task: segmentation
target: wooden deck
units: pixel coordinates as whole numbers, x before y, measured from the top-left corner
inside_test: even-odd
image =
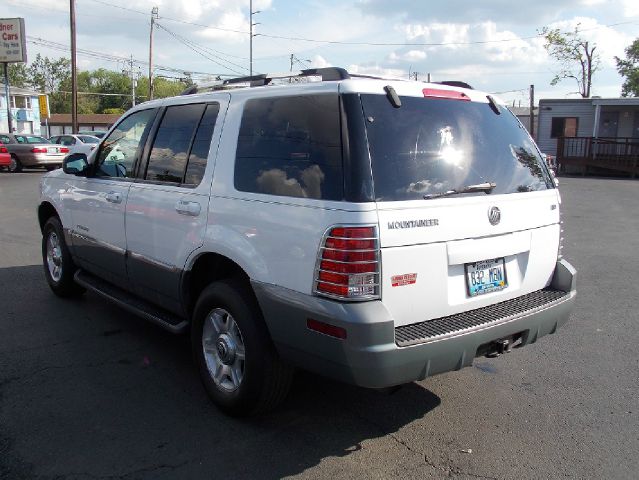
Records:
[[[607,171],[610,173],[627,174],[635,179],[639,173],[639,139],[633,138],[605,138],[583,137],[559,137],[557,145],[557,164],[559,173],[565,173],[567,165],[580,167],[581,172],[584,176],[588,173]]]

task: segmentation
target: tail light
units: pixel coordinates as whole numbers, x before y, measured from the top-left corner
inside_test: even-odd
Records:
[[[380,255],[378,234],[376,226],[339,226],[330,228],[324,236],[319,252],[315,272],[315,293],[333,298],[348,300],[370,300],[380,298]]]
[[[47,153],[47,148],[45,147],[33,147],[31,150],[32,153]]]
[[[65,147],[61,147],[59,150],[60,153],[69,153],[69,148]]]
[[[0,153],[8,153],[8,149],[4,146],[0,146]]]

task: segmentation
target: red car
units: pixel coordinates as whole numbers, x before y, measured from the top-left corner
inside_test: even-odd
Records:
[[[8,151],[8,150],[4,144],[0,143],[0,168],[9,167],[11,162],[11,157]]]

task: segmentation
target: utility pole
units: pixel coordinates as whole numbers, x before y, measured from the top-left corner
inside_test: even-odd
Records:
[[[149,48],[149,72],[148,76],[149,80],[149,100],[152,100],[154,91],[153,86],[153,35],[155,23],[158,17],[158,6],[153,6],[151,13],[150,33]]]
[[[70,0],[70,19],[71,41],[71,62],[72,96],[72,133],[78,133],[78,120],[77,105],[78,101],[77,84],[76,46],[76,33],[75,10],[75,0]]]
[[[253,33],[253,27],[261,23],[253,23],[253,15],[260,13],[262,11],[253,11],[253,0],[250,0],[249,2],[250,16],[249,14],[250,20],[250,32],[249,30],[250,38],[250,66],[249,71],[251,77],[253,74],[253,38],[258,35]]]
[[[416,81],[418,80],[418,72],[413,72],[415,82]]]
[[[8,63],[4,62],[4,75],[5,91],[7,106],[8,133],[13,133],[13,129],[12,120],[10,94],[9,80],[8,67]]]
[[[431,83],[431,73],[427,73],[427,82],[430,83]]]
[[[134,72],[134,65],[135,63],[133,59],[133,55],[131,54],[130,59],[127,63],[128,63],[128,70],[125,68],[122,72],[130,78],[131,82],[131,88],[132,106],[136,106],[136,101],[135,90],[137,86],[137,80],[139,77],[139,71],[137,75]]]
[[[530,112],[529,116],[530,120],[530,134],[533,139],[535,138],[535,134],[534,119],[535,119],[534,112],[534,85],[530,85]]]

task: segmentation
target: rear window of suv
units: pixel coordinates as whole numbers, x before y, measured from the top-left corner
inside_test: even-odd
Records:
[[[500,106],[498,115],[487,103],[442,99],[430,99],[415,97],[401,97],[402,107],[394,108],[386,97],[381,95],[361,95],[372,165],[375,196],[377,201],[392,201],[421,199],[428,195],[488,182],[497,184],[491,194],[502,194],[543,190],[552,187],[552,182],[535,145],[526,131],[508,110]]]
[[[245,103],[237,147],[235,170],[235,189],[242,191],[292,197],[334,200],[342,200],[344,196],[341,135],[340,130],[339,101],[337,94],[325,94],[252,99]]]

